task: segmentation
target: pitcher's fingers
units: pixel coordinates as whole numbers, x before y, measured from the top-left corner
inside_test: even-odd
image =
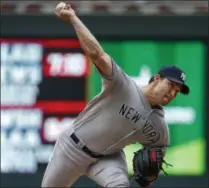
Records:
[[[68,4],[63,8],[69,10],[71,8],[70,4]]]
[[[62,9],[60,12],[60,15],[67,16],[71,15],[70,14],[69,10]]]

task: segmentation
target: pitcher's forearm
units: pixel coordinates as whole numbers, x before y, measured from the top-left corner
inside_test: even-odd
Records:
[[[82,48],[86,54],[88,56],[93,60],[95,60],[102,56],[104,53],[104,52],[101,46],[97,40],[93,35],[88,29],[76,15],[70,18],[70,22],[73,26],[75,30],[79,40],[82,47]]]
[[[55,10],[55,14],[62,20],[71,23],[74,28],[82,48],[87,56],[88,56],[95,65],[99,71],[102,75],[108,77],[112,75],[112,60],[110,56],[106,53],[105,53],[103,49],[97,40],[89,30],[76,15],[75,12],[70,5],[62,2],[56,6]]]

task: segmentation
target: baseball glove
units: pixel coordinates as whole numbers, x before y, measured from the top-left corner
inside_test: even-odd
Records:
[[[141,149],[134,153],[133,162],[134,178],[138,184],[142,187],[144,187],[148,186],[155,180],[156,180],[161,170],[167,175],[167,174],[162,167],[163,163],[172,166],[164,161],[164,156],[162,147],[154,147],[152,148],[145,148]]]

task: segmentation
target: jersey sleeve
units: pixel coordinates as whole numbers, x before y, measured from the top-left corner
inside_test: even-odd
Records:
[[[124,85],[129,83],[130,82],[130,78],[121,68],[121,66],[120,68],[112,58],[112,75],[108,77],[104,76],[100,71],[100,74],[102,78],[102,88],[104,89],[113,88],[111,89],[116,88],[122,88]]]

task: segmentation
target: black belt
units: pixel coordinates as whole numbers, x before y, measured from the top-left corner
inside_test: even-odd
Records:
[[[104,157],[104,155],[98,154],[97,154],[93,152],[89,149],[87,148],[89,147],[83,146],[81,149],[87,154],[91,157],[94,158],[100,158]],[[74,132],[71,136],[70,136],[73,141],[74,141],[77,145],[80,141],[75,134]]]

